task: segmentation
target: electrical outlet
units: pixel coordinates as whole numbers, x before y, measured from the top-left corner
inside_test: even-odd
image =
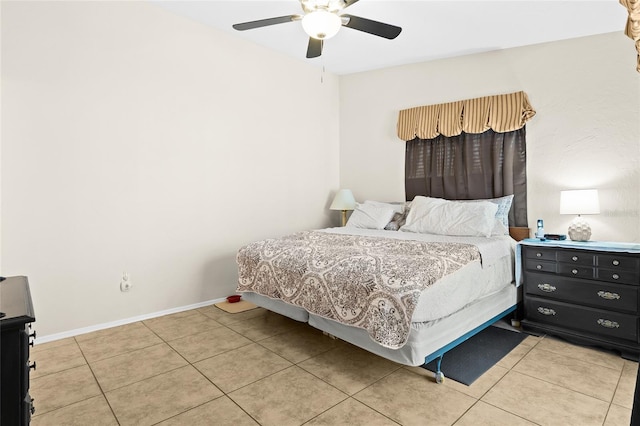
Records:
[[[132,286],[132,283],[128,273],[124,272],[120,283],[120,289],[122,292],[126,292],[130,290]]]

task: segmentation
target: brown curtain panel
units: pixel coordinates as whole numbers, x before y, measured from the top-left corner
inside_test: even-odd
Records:
[[[431,139],[414,139],[406,143],[405,182],[406,199],[410,201],[417,195],[421,195],[456,200],[493,198],[514,194],[514,198],[509,216],[510,226],[528,227],[526,189],[526,148],[525,143],[526,127],[517,130],[503,133],[490,130],[477,134],[463,132],[456,136],[447,137],[439,135]]]

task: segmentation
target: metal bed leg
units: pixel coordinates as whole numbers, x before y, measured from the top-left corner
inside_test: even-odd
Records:
[[[436,367],[435,378],[436,384],[440,384],[444,382],[445,377],[442,371],[441,370],[441,364],[444,353],[437,358]]]

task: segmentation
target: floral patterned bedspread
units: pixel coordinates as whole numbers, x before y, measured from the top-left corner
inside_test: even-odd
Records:
[[[304,308],[311,313],[346,324],[366,329],[373,340],[386,347],[394,349],[402,347],[408,339],[412,315],[422,291],[443,277],[480,258],[479,249],[472,244],[431,242],[328,233],[319,231],[305,231],[281,238],[258,241],[241,248],[236,256],[239,269],[238,291],[250,291]]]

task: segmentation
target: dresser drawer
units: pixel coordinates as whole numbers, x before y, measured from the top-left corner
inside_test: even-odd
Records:
[[[526,258],[542,260],[547,260],[556,261],[556,251],[553,249],[549,249],[534,247],[524,247],[524,253]]]
[[[526,272],[524,288],[527,294],[544,297],[575,304],[584,305],[610,310],[620,311],[634,314],[638,313],[638,287],[612,284],[598,281],[584,281],[555,275]]]
[[[595,258],[594,254],[584,251],[578,251],[562,250],[557,252],[557,260],[560,262],[564,262],[569,263],[574,265],[593,266],[595,263]]]
[[[525,269],[529,271],[534,271],[556,273],[557,271],[557,263],[554,261],[549,261],[534,259],[527,258],[525,261]]]
[[[595,275],[595,268],[588,266],[570,265],[572,264],[559,263],[557,267],[557,272],[562,275],[570,277],[583,278],[590,279],[594,279]]]
[[[640,270],[640,258],[636,257],[631,257],[622,255],[608,254],[602,254],[597,256],[597,261],[599,267],[612,270],[617,270],[621,269],[625,270],[636,271],[636,272]]]
[[[550,324],[568,329],[578,330],[607,338],[623,339],[637,343],[638,317],[634,315],[620,313],[591,308],[550,300],[534,297],[528,297],[525,301],[526,317],[533,321]]]
[[[638,285],[640,280],[640,275],[638,271],[637,271],[597,268],[597,278],[603,281],[615,282]]]

